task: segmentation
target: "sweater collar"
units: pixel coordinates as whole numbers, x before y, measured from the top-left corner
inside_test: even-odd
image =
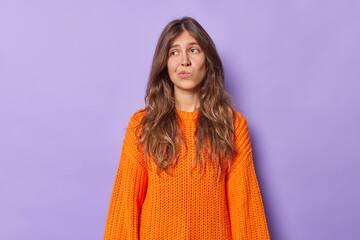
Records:
[[[178,114],[181,119],[186,120],[195,120],[199,114],[199,112],[188,112],[176,109],[177,110],[175,110],[177,114]]]

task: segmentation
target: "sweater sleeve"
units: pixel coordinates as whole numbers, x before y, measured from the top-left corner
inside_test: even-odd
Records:
[[[238,113],[238,120],[235,127],[235,142],[238,153],[233,161],[226,179],[228,206],[230,218],[232,236],[234,240],[250,240],[255,239],[257,240],[270,239],[261,195],[253,163],[251,144],[247,122],[244,116]]]
[[[137,140],[134,127],[140,122],[133,115],[130,120],[126,131],[119,163],[111,196],[110,201],[105,228],[104,236],[104,240],[139,240],[139,216],[142,204],[146,195],[148,180],[148,175],[146,165],[136,160],[143,159],[143,153],[136,148]]]

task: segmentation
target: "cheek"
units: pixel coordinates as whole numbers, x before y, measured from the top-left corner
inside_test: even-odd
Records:
[[[197,59],[195,63],[196,63],[196,67],[197,66],[199,71],[201,72],[205,71],[206,66],[205,62],[205,58],[201,59]]]
[[[168,61],[167,63],[167,67],[170,74],[171,73],[175,72],[177,64],[175,63],[177,62],[172,61]]]

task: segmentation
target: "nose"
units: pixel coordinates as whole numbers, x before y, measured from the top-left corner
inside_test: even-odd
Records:
[[[191,62],[189,58],[187,53],[183,54],[183,56],[181,62],[182,66],[190,66],[191,64]]]

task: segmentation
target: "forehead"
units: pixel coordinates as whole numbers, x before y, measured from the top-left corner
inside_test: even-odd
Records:
[[[172,47],[178,46],[181,45],[191,45],[198,44],[197,40],[187,31],[186,30],[181,33],[172,41],[171,46]]]

